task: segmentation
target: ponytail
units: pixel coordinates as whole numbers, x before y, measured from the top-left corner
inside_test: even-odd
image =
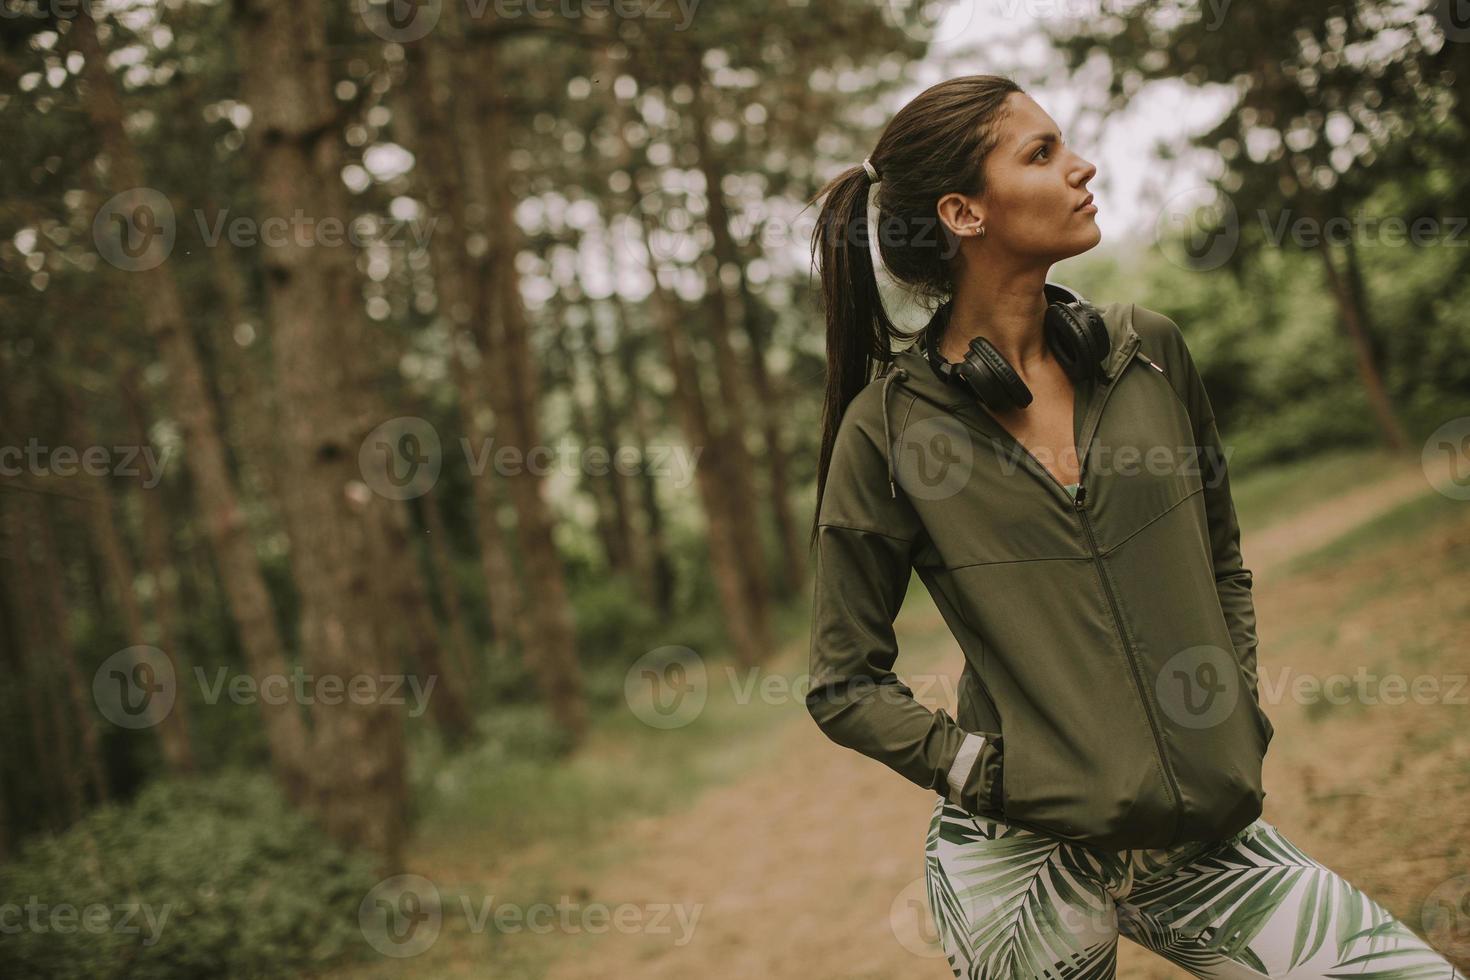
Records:
[[[812,241],[812,259],[819,269],[825,311],[828,370],[822,412],[822,434],[817,474],[817,499],[808,546],[815,542],[824,490],[837,430],[849,404],[871,379],[875,362],[892,358],[885,340],[894,328],[883,307],[869,241],[867,206],[871,180],[863,167],[857,165],[830,181],[812,200],[826,196]]]
[[[879,251],[884,265],[894,279],[920,296],[937,301],[952,294],[952,242],[939,240],[950,233],[938,220],[936,205],[941,196],[955,191],[980,196],[985,190],[984,160],[995,144],[995,135],[1009,96],[1022,90],[1012,79],[997,75],[969,75],[933,85],[902,107],[885,129],[868,161],[844,171],[820,190],[807,205],[825,197],[812,240],[812,259],[819,269],[825,309],[827,376],[822,412],[822,436],[817,471],[817,500],[808,547],[815,543],[824,491],[838,428],[849,404],[872,378],[875,365],[893,361],[893,340],[914,338],[899,331],[884,310],[871,249],[867,204],[870,185],[878,180]],[[893,228],[910,232],[895,236]]]

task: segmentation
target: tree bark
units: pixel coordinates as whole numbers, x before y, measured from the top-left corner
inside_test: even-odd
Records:
[[[1322,263],[1329,288],[1339,312],[1339,325],[1350,342],[1360,377],[1385,444],[1393,453],[1403,452],[1407,445],[1407,439],[1384,383],[1381,372],[1373,352],[1367,311],[1361,289],[1355,289],[1352,281],[1357,274],[1352,265],[1356,257],[1349,246],[1347,273],[1339,270],[1330,248],[1325,242],[1314,248]]]
[[[471,326],[475,304],[468,285],[470,259],[467,238],[466,194],[466,164],[456,132],[473,139],[456,93],[461,52],[455,10],[446,8],[440,34],[406,48],[410,84],[416,100],[413,127],[422,160],[421,177],[430,213],[441,218],[430,243],[438,302],[450,333],[450,370],[458,395],[457,404],[464,444],[475,467],[491,449],[493,430],[482,421],[489,404],[482,383],[485,355]],[[519,649],[524,657],[533,647],[527,616],[522,614],[525,602],[498,516],[501,502],[492,472],[471,472],[476,535],[494,639],[505,649]]]
[[[166,262],[156,268],[126,274],[148,329],[169,368],[173,413],[180,424],[187,449],[185,455],[206,533],[216,556],[221,580],[251,673],[257,685],[266,677],[289,674],[274,609],[225,457],[221,430],[184,312],[184,303],[171,269]],[[91,15],[85,11],[73,20],[69,35],[85,60],[89,110],[110,157],[115,188],[141,187],[147,184],[140,157],[123,128],[121,102],[116,83],[106,68],[104,55]],[[305,792],[302,755],[308,739],[297,705],[261,698],[259,705],[275,774],[289,799],[300,802]]]
[[[300,649],[312,673],[348,683],[361,676],[380,679],[401,674],[401,665],[385,645],[392,607],[383,598],[392,585],[373,561],[390,551],[385,539],[390,502],[364,484],[358,450],[376,424],[353,346],[369,343],[362,319],[354,253],[342,240],[322,242],[323,224],[331,220],[344,229],[350,216],[340,175],[343,161],[326,47],[324,10],[320,1],[236,0],[235,11],[244,98],[253,114],[248,140],[262,213],[283,220],[299,211],[312,218],[278,246],[263,248],[268,316],[283,425],[281,433],[282,510],[291,534],[291,561],[301,603]],[[362,697],[329,704],[314,698],[307,805],[317,820],[336,840],[379,856],[382,871],[400,868],[406,825],[403,719],[399,708],[380,697]]]
[[[473,99],[471,134],[476,160],[466,169],[477,177],[467,184],[469,210],[483,218],[474,228],[488,244],[473,270],[475,323],[484,357],[486,386],[495,414],[497,435],[521,454],[522,463],[505,476],[505,484],[516,515],[516,531],[524,583],[525,612],[532,645],[526,655],[540,692],[554,719],[575,747],[586,737],[587,716],[576,646],[575,625],[561,561],[554,542],[552,513],[544,497],[543,479],[535,468],[545,447],[537,418],[540,392],[530,353],[528,323],[520,295],[515,259],[521,241],[509,185],[511,175],[506,157],[509,134],[493,89],[483,82],[493,65],[493,53],[485,49],[465,50],[458,77],[474,81],[457,87]]]

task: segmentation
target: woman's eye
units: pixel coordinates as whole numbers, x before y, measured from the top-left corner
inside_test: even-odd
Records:
[[[1033,156],[1033,160],[1036,160],[1040,155],[1049,152],[1047,147],[1044,143]]]

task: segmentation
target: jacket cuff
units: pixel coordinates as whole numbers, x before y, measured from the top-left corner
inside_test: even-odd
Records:
[[[1003,800],[1003,738],[1000,734],[967,733],[948,775],[949,801],[971,812],[1001,813]]]
[[[950,801],[958,805],[966,783],[971,773],[979,761],[980,753],[986,742],[985,736],[974,733],[966,733],[947,775]]]

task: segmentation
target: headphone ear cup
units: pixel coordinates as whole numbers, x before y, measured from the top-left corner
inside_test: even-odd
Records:
[[[980,400],[988,407],[998,411],[1029,407],[1033,397],[1029,389],[1006,360],[985,337],[978,336],[971,340],[969,351],[956,370]]]
[[[1101,316],[1084,303],[1053,303],[1047,307],[1044,319],[1044,329],[1049,345],[1070,378],[1076,382],[1102,374],[1104,359],[1111,350],[1111,343]]]

